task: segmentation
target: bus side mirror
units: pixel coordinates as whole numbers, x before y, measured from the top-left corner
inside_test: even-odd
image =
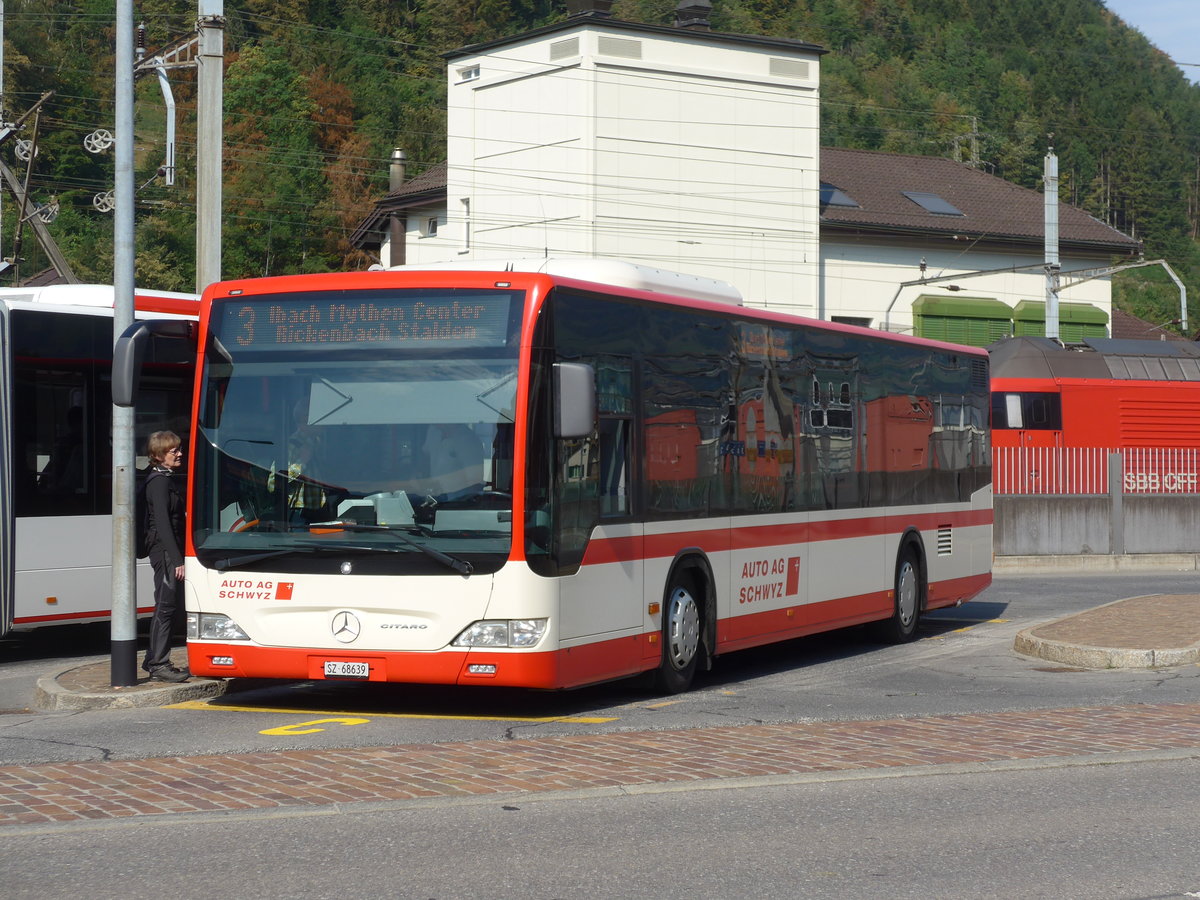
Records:
[[[553,367],[554,379],[554,433],[556,438],[583,438],[591,435],[595,429],[596,417],[596,399],[594,370],[592,366],[580,363],[555,363]]]
[[[195,323],[181,319],[137,320],[123,332],[114,345],[112,375],[112,397],[114,405],[126,408],[133,407],[138,392],[139,382],[147,344],[152,337],[156,336],[176,339],[194,339]]]

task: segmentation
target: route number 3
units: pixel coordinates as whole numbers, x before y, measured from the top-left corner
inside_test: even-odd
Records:
[[[256,310],[250,306],[243,306],[238,313],[238,317],[241,323],[242,332],[235,337],[239,345],[246,346],[253,344],[255,337],[255,332]]]

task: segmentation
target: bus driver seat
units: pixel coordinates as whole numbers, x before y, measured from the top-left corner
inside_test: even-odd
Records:
[[[442,499],[452,499],[478,492],[484,485],[484,451],[480,441],[467,425],[463,424],[430,425],[424,446],[430,462],[429,471],[431,480],[435,485],[434,495]]]

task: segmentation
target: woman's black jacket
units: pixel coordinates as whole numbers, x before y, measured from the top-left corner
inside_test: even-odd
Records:
[[[183,478],[163,468],[156,468],[146,477],[145,490],[147,517],[147,545],[152,563],[165,559],[168,566],[175,567],[183,565],[184,530],[186,509],[183,488]]]

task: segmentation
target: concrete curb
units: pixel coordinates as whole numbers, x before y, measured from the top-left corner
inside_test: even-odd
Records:
[[[1200,647],[1195,646],[1175,649],[1129,649],[1097,647],[1041,638],[1032,633],[1037,628],[1030,628],[1019,632],[1014,641],[1014,650],[1021,654],[1064,664],[1086,668],[1156,668],[1187,665],[1200,662]]]
[[[103,692],[79,692],[69,690],[57,682],[59,676],[44,676],[37,681],[34,697],[34,708],[45,710],[86,710],[160,707],[183,701],[218,697],[226,692],[229,681],[197,678],[178,684],[133,685],[127,688],[112,688]]]
[[[1083,572],[1102,572],[1123,573],[1153,571],[1195,571],[1200,568],[1200,555],[1189,553],[1165,553],[1159,554],[1097,555],[1059,556],[997,556],[993,558],[993,572],[1015,574],[1065,574]]]

